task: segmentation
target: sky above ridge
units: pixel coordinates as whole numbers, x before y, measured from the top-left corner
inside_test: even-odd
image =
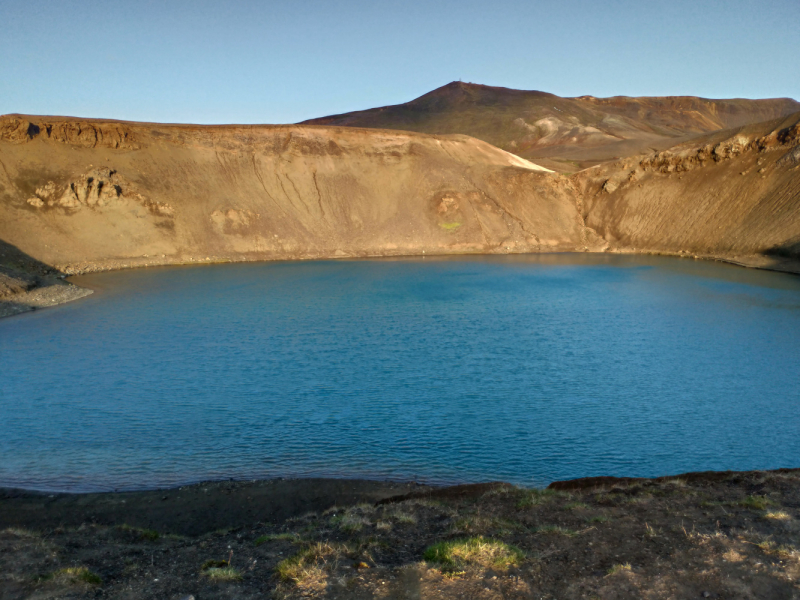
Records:
[[[0,115],[12,112],[164,122],[223,123],[289,123],[326,115],[405,102],[454,80],[521,89],[535,89],[564,96],[691,95],[715,98],[800,97],[800,0],[627,1],[419,0],[274,0],[270,1],[144,0],[121,2],[89,0],[0,0]]]

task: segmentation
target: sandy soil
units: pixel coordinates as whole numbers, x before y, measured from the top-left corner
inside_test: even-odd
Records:
[[[6,491],[0,499],[0,598],[252,598],[270,596],[281,598],[800,598],[800,469],[768,472],[690,474],[656,480],[593,479],[556,483],[545,490],[521,489],[502,483],[436,489],[370,482],[300,481],[202,484],[173,490],[65,497]]]

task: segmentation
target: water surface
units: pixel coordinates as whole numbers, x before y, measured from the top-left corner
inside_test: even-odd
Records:
[[[151,269],[98,274],[75,280],[98,291],[86,300],[0,321],[0,485],[63,490],[135,489],[208,479],[289,476],[342,476],[446,482],[497,480],[540,486],[552,480],[593,475],[650,476],[706,469],[759,469],[800,466],[800,277],[668,257],[569,255],[247,264]]]

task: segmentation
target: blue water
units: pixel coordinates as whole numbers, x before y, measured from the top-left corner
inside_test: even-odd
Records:
[[[500,480],[539,486],[553,480],[593,475],[654,476],[695,470],[800,467],[800,277],[673,258],[568,255],[248,264],[139,270],[101,274],[75,279],[97,291],[85,300],[0,321],[0,485],[55,490],[137,489],[210,479],[291,476],[329,476],[449,482]]]

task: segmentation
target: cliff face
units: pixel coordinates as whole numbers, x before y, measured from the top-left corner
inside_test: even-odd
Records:
[[[571,177],[556,174],[474,138],[320,126],[185,126],[13,116],[0,118],[0,270],[6,295],[31,284],[8,260],[7,247],[38,265],[68,273],[142,265],[221,261],[437,254],[609,250],[714,256],[763,267],[775,256],[800,258],[800,115],[718,132],[664,151],[587,169]]]
[[[12,116],[0,121],[0,238],[41,261],[67,272],[131,265],[202,261],[440,253],[568,250],[588,244],[571,190],[545,169],[472,138],[341,128],[301,126],[173,126]]]
[[[649,251],[707,255],[731,258],[761,255],[800,257],[800,113],[784,119],[716,133],[663,152],[586,170],[573,177],[584,198],[583,213],[587,225],[597,230],[612,247]]]

